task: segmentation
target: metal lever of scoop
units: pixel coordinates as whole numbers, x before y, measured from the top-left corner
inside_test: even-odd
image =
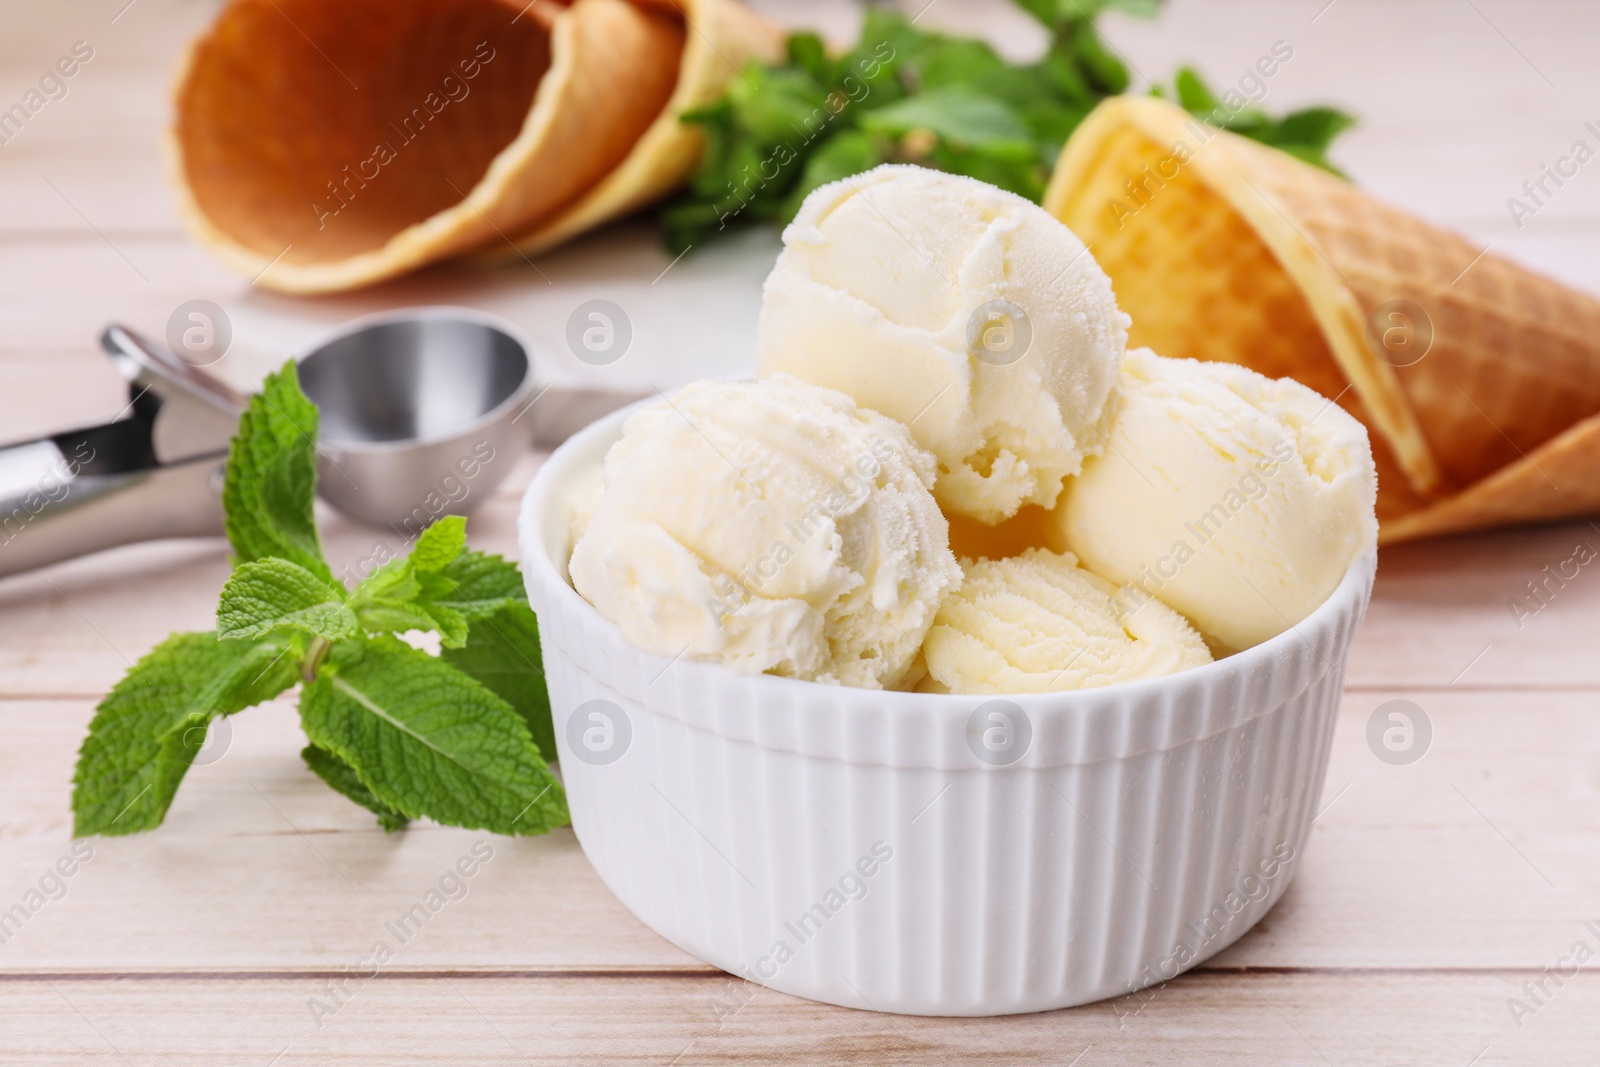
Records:
[[[222,469],[242,401],[226,386],[124,327],[110,326],[100,342],[129,382],[129,405],[115,421],[0,448],[0,577],[114,546],[163,537],[220,535],[223,531],[220,491]]]

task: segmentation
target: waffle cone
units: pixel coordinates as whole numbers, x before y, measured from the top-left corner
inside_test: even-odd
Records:
[[[677,98],[682,72],[696,53],[682,12],[662,3],[597,0],[527,5],[511,0],[343,0],[233,0],[190,50],[178,73],[169,157],[181,215],[193,233],[223,261],[267,288],[300,293],[340,291],[374,283],[441,259],[565,220],[612,174],[631,162]],[[562,240],[608,217],[593,208],[558,229]],[[761,29],[763,46],[782,38],[752,17],[728,24]],[[732,5],[732,0],[704,0],[704,7]]]
[[[565,210],[513,236],[517,252],[526,255],[542,251],[605,222],[627,214],[671,192],[689,177],[700,159],[704,135],[699,128],[679,121],[685,111],[714,101],[751,58],[776,62],[784,53],[785,33],[736,0],[637,0],[641,3],[678,15],[688,28],[677,83],[667,104],[617,168]]]
[[[1112,278],[1120,305],[1134,318],[1129,341],[1170,356],[1239,362],[1267,375],[1292,377],[1333,399],[1369,426],[1379,473],[1379,515],[1383,541],[1575,515],[1600,507],[1600,427],[1587,425],[1600,409],[1600,301],[1565,288],[1393,207],[1289,155],[1216,129],[1159,99],[1124,97],[1106,101],[1080,126],[1064,149],[1044,205],[1077,232]]]

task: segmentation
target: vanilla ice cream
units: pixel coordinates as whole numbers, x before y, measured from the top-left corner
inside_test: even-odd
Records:
[[[945,598],[922,648],[928,673],[920,687],[923,691],[983,694],[1046,692],[1094,687],[1160,676],[1212,662],[1203,638],[1180,615],[1157,600],[1123,589],[1081,567],[1073,555],[1036,548],[1002,560],[963,561],[964,577],[960,590]]]
[[[1108,401],[1124,349],[1128,319],[1116,306],[1109,280],[1076,236],[1037,205],[980,181],[918,167],[889,165],[820,188],[811,193],[784,234],[784,249],[766,282],[758,335],[758,360],[763,373],[783,372],[850,394],[861,404],[909,425],[916,441],[938,458],[937,498],[946,512],[996,524],[1027,504],[1054,506],[1064,476],[1078,472],[1085,457],[1099,452]]]
[[[1051,543],[1069,548],[1095,573],[1159,599],[1187,616],[1200,630],[1235,650],[1253,646],[1299,623],[1328,597],[1356,557],[1376,544],[1376,472],[1365,427],[1336,404],[1291,379],[1273,380],[1234,364],[1165,359],[1143,349],[1129,352],[1122,366],[1117,409],[1105,454],[1086,463],[1081,475],[1067,482]]]
[[[905,427],[835,392],[780,375],[754,383],[695,383],[666,401],[632,414],[605,459],[604,486],[572,553],[569,568],[574,587],[635,646],[665,657],[687,656],[718,661],[741,673],[764,672],[867,688],[892,687],[904,680],[944,594],[960,582],[960,569],[949,548],[947,525],[932,496],[935,461],[915,445]]]

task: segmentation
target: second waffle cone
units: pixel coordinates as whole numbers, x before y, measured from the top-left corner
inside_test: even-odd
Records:
[[[1369,425],[1379,467],[1384,541],[1584,513],[1600,505],[1600,430],[1581,427],[1600,410],[1600,302],[1508,262],[1288,155],[1214,128],[1161,100],[1127,97],[1107,101],[1082,124],[1063,152],[1044,205],[1077,232],[1112,278],[1120,305],[1134,318],[1129,343],[1148,345],[1164,355],[1239,362],[1270,376],[1291,376],[1336,400]]]

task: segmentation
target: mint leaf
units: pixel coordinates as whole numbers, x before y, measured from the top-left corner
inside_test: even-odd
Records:
[[[218,601],[218,632],[173,635],[141,660],[101,703],[79,754],[72,795],[77,834],[122,834],[160,825],[214,718],[236,712],[310,679],[301,695],[302,724],[312,744],[301,753],[308,767],[333,789],[373,812],[387,830],[399,829],[413,816],[505,833],[539,833],[568,822],[565,795],[533,740],[533,730],[553,753],[554,739],[539,663],[538,633],[516,566],[498,556],[466,550],[464,518],[446,517],[424,529],[408,558],[381,567],[350,594],[334,581],[319,544],[314,515],[317,413],[300,389],[292,362],[270,376],[248,406],[230,447],[223,491],[227,533],[238,557]],[[439,631],[446,653],[462,652],[460,667],[410,647],[388,635],[415,629]]]
[[[357,616],[345,605],[343,591],[300,566],[285,559],[270,558],[239,564],[223,587],[217,615],[218,636],[225,641],[258,637],[278,629],[293,629],[334,642],[358,633]]]
[[[451,515],[442,517],[428,526],[419,536],[408,558],[417,572],[429,573],[441,570],[461,555],[465,548],[466,518]]]
[[[1249,134],[1255,138],[1341,177],[1345,176],[1342,170],[1327,159],[1326,153],[1336,136],[1355,125],[1355,117],[1337,109],[1326,107],[1312,107],[1290,113],[1276,122],[1269,122],[1259,134]]]
[[[526,595],[516,567],[497,556],[465,550],[465,519],[450,515],[424,529],[409,557],[383,565],[358,586],[352,602],[363,628],[372,633],[402,633],[410,630],[437,631],[445,648],[460,648],[468,639],[468,623]]]
[[[473,621],[464,648],[443,650],[440,659],[464,672],[494,692],[515,709],[527,725],[536,746],[547,760],[555,757],[556,750],[551,711],[544,673],[537,621],[533,612],[526,604],[514,603],[506,606],[495,613]]]
[[[1095,91],[1102,96],[1117,95],[1126,92],[1130,84],[1128,69],[1119,56],[1111,50],[1092,21],[1084,20],[1072,24],[1064,30],[1054,47],[1069,50],[1075,57],[1076,62]]]
[[[916,161],[940,170],[970,176],[1035,200],[1041,197],[1049,175],[1032,132],[1015,109],[984,92],[961,85],[932,89],[861,117],[862,128],[900,141],[901,152],[916,152]]]
[[[1355,124],[1355,117],[1337,109],[1326,107],[1312,107],[1289,113],[1272,125],[1271,132],[1264,140],[1271,144],[1296,145],[1325,150],[1337,136]]]
[[[239,559],[246,562],[274,555],[294,562],[326,581],[334,580],[321,550],[313,513],[316,472],[317,411],[300,389],[294,364],[291,360],[278,371],[268,376],[243,413],[229,450],[222,493],[226,533]]]
[[[1222,101],[1206,83],[1196,70],[1190,67],[1183,67],[1176,73],[1174,84],[1174,89],[1177,101],[1183,108],[1196,115],[1209,118],[1212,112],[1226,110]]]
[[[569,821],[563,790],[535,748],[524,721],[504,700],[454,667],[390,637],[344,641],[334,646],[316,681],[302,690],[301,720],[309,739],[353,768],[362,783],[385,805],[411,818],[428,817],[440,823],[509,834],[539,834]]]
[[[328,751],[309,744],[301,753],[304,763],[326,784],[352,801],[376,815],[380,826],[390,832],[402,829],[408,822],[406,817],[379,801],[360,780],[353,768]]]
[[[469,549],[435,574],[423,576],[421,580],[428,603],[456,610],[470,621],[495,613],[508,604],[526,604],[525,585],[516,564],[498,555]]]
[[[386,563],[375,570],[360,583],[351,597],[351,603],[359,609],[367,605],[408,603],[421,596],[422,586],[410,558],[401,558]]]
[[[1104,10],[1116,10],[1135,17],[1151,19],[1160,14],[1162,0],[1017,0],[1018,6],[1032,15],[1048,27],[1054,27],[1067,23],[1092,21]]]
[[[462,615],[448,608],[428,604],[418,599],[391,604],[377,603],[362,610],[360,617],[363,629],[372,634],[401,634],[411,631],[438,632],[443,648],[459,648],[467,642],[469,622]]]
[[[1218,96],[1195,69],[1184,67],[1176,75],[1173,92],[1178,102],[1194,115],[1233,132],[1271,146],[1342,177],[1343,173],[1325,156],[1335,137],[1355,124],[1354,116],[1332,107],[1311,107],[1292,112],[1277,120],[1257,107],[1244,105],[1236,91],[1230,91],[1233,100]]]
[[[439,574],[418,574],[411,556],[384,565],[363,581],[354,594],[352,605],[363,629],[372,634],[396,634],[414,630],[439,632],[444,647],[459,647],[466,642],[468,620],[451,606],[432,604],[425,592],[424,579],[439,579]]]
[[[820,36],[811,32],[801,31],[790,34],[786,44],[789,63],[798,67],[815,81],[825,81],[830,75],[832,67],[826,44]]]
[[[1008,62],[985,42],[976,39],[935,37],[926,39],[911,60],[918,71],[918,85],[923,94],[945,87],[968,88],[1017,107],[1039,99],[1049,88],[1041,84],[1040,75],[1031,67],[1016,66]]]
[[[1012,109],[1000,100],[966,86],[953,85],[929,90],[868,114],[860,120],[863,129],[899,137],[913,130],[926,129],[940,139],[964,147],[1015,146],[1024,158],[1033,159],[1028,128]]]
[[[100,703],[80,750],[74,778],[75,835],[124,834],[154,828],[162,822],[177,788],[205,739],[205,729],[215,716],[231,714],[283,692],[299,680],[291,642],[283,639],[252,643],[219,641],[215,632],[174,634],[145,655]]]

